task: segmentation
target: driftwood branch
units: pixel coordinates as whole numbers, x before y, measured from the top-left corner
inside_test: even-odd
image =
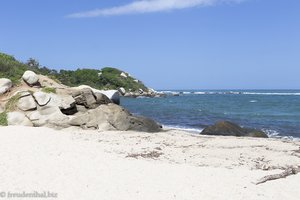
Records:
[[[285,169],[282,173],[271,175],[264,176],[264,177],[260,179],[255,183],[256,185],[264,183],[268,181],[284,178],[288,177],[286,176],[294,175],[300,172],[300,167],[287,167],[289,168]]]

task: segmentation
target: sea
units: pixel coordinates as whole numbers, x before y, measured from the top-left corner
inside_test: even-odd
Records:
[[[162,92],[168,95],[163,98],[121,98],[121,105],[134,114],[149,117],[157,121],[165,127],[185,130],[195,133],[200,133],[206,127],[213,124],[218,121],[227,120],[238,124],[243,127],[254,128],[262,130],[270,136],[268,137],[292,139],[295,140],[300,140],[300,90],[170,90]],[[180,96],[173,96],[175,93]]]

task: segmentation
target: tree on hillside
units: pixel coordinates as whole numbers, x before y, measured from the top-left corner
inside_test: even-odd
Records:
[[[37,60],[33,58],[29,58],[25,64],[31,69],[35,71],[38,70],[39,70],[40,65],[38,61]]]

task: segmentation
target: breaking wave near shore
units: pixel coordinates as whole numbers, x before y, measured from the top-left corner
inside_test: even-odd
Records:
[[[220,121],[227,120],[238,124],[244,127],[249,127],[263,130],[269,137],[276,138],[296,139],[300,138],[300,90],[213,90],[165,90],[160,92],[166,93],[165,98],[146,98],[138,99],[126,98],[122,99],[122,105],[130,111],[139,115],[143,115],[154,119],[163,125],[168,128],[173,128],[185,130],[190,132],[199,133],[206,127]]]

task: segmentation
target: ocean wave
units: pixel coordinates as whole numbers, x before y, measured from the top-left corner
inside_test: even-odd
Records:
[[[275,138],[288,140],[295,141],[300,141],[300,138],[291,136],[284,136],[279,134],[281,133],[275,130],[267,129],[265,129],[261,130],[267,134],[269,138]]]
[[[173,129],[185,131],[193,133],[198,133],[202,132],[203,129],[192,128],[181,126],[177,126],[165,125],[162,127],[169,129]]]
[[[169,94],[173,94],[175,93],[189,95],[268,95],[273,96],[271,95],[278,96],[300,96],[300,92],[257,92],[239,91],[193,91],[195,92],[191,91],[161,91],[162,93]]]
[[[262,93],[256,92],[242,92],[242,94],[247,95],[275,95],[290,96],[299,96],[300,94],[300,93],[286,93],[274,92],[276,93],[268,92],[260,92]]]
[[[203,94],[207,94],[207,92],[195,92],[192,94],[197,94],[202,95]]]
[[[262,131],[266,133],[270,138],[273,138],[280,137],[280,133],[278,131],[269,129],[262,129]]]
[[[269,138],[274,138],[287,140],[294,141],[300,141],[300,138],[291,136],[282,136],[278,131],[269,129],[263,129],[262,131],[266,133],[267,134]],[[163,127],[167,129],[172,129],[184,131],[196,134],[200,134],[203,130],[204,129],[191,128],[182,126],[178,126],[164,125]]]
[[[172,93],[176,91],[161,91],[159,92],[166,93]]]
[[[251,100],[248,102],[253,103],[259,102],[256,100]]]

